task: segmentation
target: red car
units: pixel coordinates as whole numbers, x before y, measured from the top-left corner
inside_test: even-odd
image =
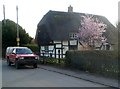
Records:
[[[17,70],[18,68],[19,70],[20,66],[25,65],[31,65],[35,68],[37,68],[37,61],[39,60],[39,56],[34,54],[33,53],[29,48],[25,47],[7,47],[6,52],[6,57],[8,66],[11,66],[11,64],[14,64]]]

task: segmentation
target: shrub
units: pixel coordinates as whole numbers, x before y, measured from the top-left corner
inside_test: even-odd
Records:
[[[23,46],[30,48],[34,53],[38,54],[39,52],[39,47],[35,44],[28,44]]]
[[[80,69],[80,70],[92,72],[92,73],[103,74],[101,75],[117,78],[118,76],[118,71],[119,73],[118,66],[118,52],[116,51],[104,51],[106,50],[102,51],[103,50],[99,51],[97,50],[95,51],[67,51],[66,54],[66,58],[65,62],[67,66],[72,66]]]

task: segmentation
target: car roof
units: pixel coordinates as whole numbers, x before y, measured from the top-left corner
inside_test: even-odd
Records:
[[[9,48],[28,48],[26,47],[6,47]]]

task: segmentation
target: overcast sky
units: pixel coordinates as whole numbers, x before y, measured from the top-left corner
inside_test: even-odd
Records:
[[[14,21],[17,22],[16,17],[16,5],[18,5],[18,22],[26,31],[30,36],[35,37],[37,26],[38,22],[42,19],[43,15],[44,15],[50,10],[58,11],[62,11],[67,12],[68,10],[68,6],[71,5],[73,6],[73,11],[75,12],[86,13],[100,15],[105,16],[114,26],[117,23],[118,19],[118,3],[120,0],[0,0],[0,21],[3,20],[3,4],[5,5],[6,13],[6,19],[9,19]]]

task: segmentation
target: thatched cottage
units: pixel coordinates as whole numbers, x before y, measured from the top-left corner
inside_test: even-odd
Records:
[[[40,22],[38,23],[37,27],[36,36],[35,38],[37,43],[40,48],[41,57],[42,56],[48,56],[58,58],[58,57],[62,58],[65,57],[65,52],[68,50],[82,50],[84,46],[85,45],[81,43],[77,40],[77,36],[78,30],[81,25],[81,16],[86,15],[85,13],[78,13],[71,11],[74,9],[69,7],[68,12],[52,11],[50,11],[44,15]],[[116,31],[115,33],[116,28],[108,21],[108,19],[103,16],[96,15],[92,15],[96,18],[97,18],[105,24],[107,25],[106,32],[106,34],[105,34],[108,40],[108,42],[111,47],[111,49],[113,49],[112,45],[114,46],[116,43],[116,36],[115,38]],[[90,15],[89,13],[88,15]]]

